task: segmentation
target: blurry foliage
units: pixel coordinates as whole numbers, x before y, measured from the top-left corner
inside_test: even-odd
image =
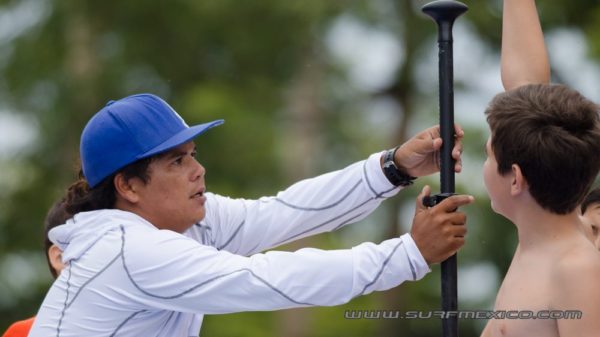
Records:
[[[405,114],[403,121],[411,121],[417,93],[413,71],[420,51],[436,32],[433,23],[416,12],[426,1],[390,0],[321,1],[317,0],[291,1],[176,0],[162,1],[0,0],[0,10],[5,14],[24,4],[38,11],[40,22],[16,37],[0,39],[0,99],[3,108],[33,117],[40,135],[34,145],[13,158],[1,159],[0,202],[0,266],[3,280],[19,276],[15,270],[6,270],[3,258],[11,254],[36,251],[41,255],[42,222],[46,211],[76,176],[78,140],[85,122],[109,100],[140,92],[151,92],[161,95],[191,124],[224,118],[226,123],[198,139],[198,158],[207,169],[209,190],[226,195],[251,198],[273,193],[292,182],[283,168],[279,137],[286,136],[285,123],[289,87],[302,71],[314,65],[306,60],[321,60],[325,84],[319,104],[326,158],[317,158],[313,174],[340,167],[394,143],[398,139],[381,140],[381,135],[366,135],[360,124],[353,123],[365,101],[373,97],[388,96],[400,102]],[[308,309],[309,336],[439,336],[440,322],[433,320],[400,320],[396,322],[344,319],[344,310],[381,309],[392,297],[395,310],[436,310],[439,305],[439,266],[421,282],[405,284],[393,291],[357,298],[345,306]],[[377,93],[362,93],[348,85],[344,67],[328,57],[323,37],[333,20],[343,14],[358,18],[366,24],[395,34],[405,47],[407,55],[394,83]],[[491,212],[485,195],[477,195],[478,203],[469,207],[470,238],[459,258],[460,263],[489,261],[498,267],[499,276],[507,270],[515,245],[514,226]],[[600,57],[600,4],[586,0],[539,0],[544,28],[575,25],[587,35],[594,56]],[[275,313],[242,313],[206,317],[202,333],[207,336],[274,336],[281,330]],[[34,315],[49,284],[48,272],[40,267],[40,276],[27,291],[16,292],[0,278],[0,331],[12,321]],[[471,23],[483,41],[498,50],[500,38],[501,0],[466,1],[471,10],[463,19]],[[466,151],[481,159],[483,135],[473,130],[474,138],[466,138]],[[479,336],[482,322],[461,322],[461,336]],[[336,233],[320,236],[315,243],[323,248],[341,248],[328,238]],[[401,193],[400,199],[412,204],[418,187]],[[400,201],[389,201],[382,209],[393,215]],[[461,303],[461,307],[482,309],[490,303]],[[470,191],[468,186],[457,186],[458,191]],[[427,100],[438,99],[433,91]],[[385,239],[383,234],[372,241]],[[432,113],[431,124],[437,119]]]

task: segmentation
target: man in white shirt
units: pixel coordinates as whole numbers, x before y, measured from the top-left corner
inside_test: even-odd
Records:
[[[368,159],[340,170],[302,181],[271,197],[254,200],[232,199],[206,192],[204,179],[205,169],[195,158],[194,138],[222,121],[189,127],[166,102],[152,94],[139,94],[109,103],[89,121],[82,134],[80,149],[83,176],[69,188],[65,204],[73,219],[49,232],[50,239],[62,249],[65,268],[42,304],[30,336],[124,336],[185,337],[198,335],[204,314],[212,314],[342,304],[357,296],[394,287],[406,280],[418,280],[430,271],[428,264],[440,262],[458,250],[464,243],[466,217],[456,208],[474,201],[471,196],[452,196],[433,208],[425,208],[419,200],[411,233],[376,244],[364,243],[351,249],[327,251],[309,248],[293,252],[260,252],[287,242],[338,228],[364,218],[386,198],[394,195],[417,177],[438,171],[437,157],[441,142],[437,126],[427,129],[396,149],[371,155]],[[455,170],[459,172],[462,131],[457,127],[457,140],[453,155],[457,162]],[[426,186],[418,200],[430,193]]]

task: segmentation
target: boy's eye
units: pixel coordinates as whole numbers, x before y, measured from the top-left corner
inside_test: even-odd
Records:
[[[183,158],[184,157],[178,157],[173,163],[177,165],[178,165],[182,164]]]
[[[591,225],[592,231],[592,232],[594,235],[598,235],[598,227],[594,224]]]

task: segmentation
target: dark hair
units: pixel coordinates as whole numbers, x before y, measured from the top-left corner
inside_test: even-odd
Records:
[[[596,203],[600,204],[600,187],[596,187],[598,188],[593,189],[585,198],[581,205],[581,213],[584,214],[589,206]]]
[[[53,277],[57,278],[58,274],[51,264],[49,254],[49,249],[53,244],[50,240],[48,236],[49,231],[53,228],[62,224],[72,217],[72,214],[66,211],[65,206],[65,201],[66,200],[62,199],[55,203],[49,210],[45,218],[44,223],[44,230],[45,234],[44,243],[44,250],[46,257],[49,269]]]
[[[65,207],[66,211],[73,215],[81,212],[114,208],[116,200],[116,190],[113,182],[116,175],[122,173],[125,179],[138,178],[146,183],[150,180],[149,169],[149,164],[161,155],[157,155],[141,159],[124,167],[117,172],[104,179],[97,185],[93,188],[90,187],[81,170],[79,172],[79,179],[68,188],[65,203]]]
[[[91,188],[85,179],[82,170],[79,170],[78,179],[76,182],[69,186],[65,197],[53,205],[46,216],[44,223],[45,229],[45,234],[44,247],[47,260],[50,271],[55,278],[57,277],[57,271],[51,265],[48,252],[53,243],[49,239],[48,234],[51,229],[64,223],[78,213],[88,211],[113,208],[116,201],[116,190],[113,182],[116,175],[120,173],[123,174],[125,179],[130,179],[136,177],[147,183],[150,179],[149,170],[149,166],[152,161],[161,156],[161,154],[141,159],[126,166],[117,172],[106,178],[93,188]]]
[[[528,184],[531,195],[542,208],[557,214],[567,214],[580,205],[600,169],[600,130],[599,107],[576,91],[561,85],[550,85],[536,84],[523,86],[498,95],[492,100],[485,113],[491,130],[492,137],[491,146],[498,164],[498,172],[502,175],[510,172],[512,164],[518,164]]]

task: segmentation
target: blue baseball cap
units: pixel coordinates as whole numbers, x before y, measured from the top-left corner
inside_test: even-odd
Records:
[[[91,118],[83,130],[80,143],[80,152],[83,174],[91,188],[95,187],[103,180],[120,169],[136,161],[171,149],[189,141],[213,127],[223,124],[224,120],[217,120],[207,123],[189,127],[173,108],[159,97],[151,94],[137,94],[115,101],[111,101]]]

